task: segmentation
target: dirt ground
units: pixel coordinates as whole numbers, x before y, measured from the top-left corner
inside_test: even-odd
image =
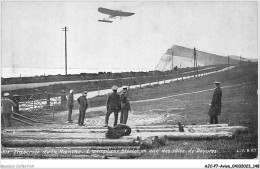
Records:
[[[232,70],[198,78],[194,78],[184,81],[174,82],[169,85],[161,85],[145,88],[136,89],[129,92],[131,104],[132,112],[130,112],[127,124],[130,126],[143,125],[153,125],[176,124],[178,121],[185,125],[190,124],[206,124],[210,121],[207,113],[209,109],[209,104],[212,98],[214,86],[214,81],[221,81],[222,94],[222,113],[219,117],[219,123],[225,123],[231,126],[243,126],[247,127],[251,130],[247,135],[243,135],[236,137],[232,140],[194,141],[178,141],[160,148],[157,150],[170,149],[176,149],[181,147],[184,151],[192,148],[196,149],[209,150],[213,149],[219,152],[216,154],[205,154],[201,153],[191,154],[146,154],[141,157],[145,159],[192,159],[196,158],[203,159],[232,159],[253,158],[257,157],[257,153],[248,152],[242,153],[236,153],[243,149],[258,149],[258,97],[257,93],[258,87],[258,78],[257,65],[249,65],[239,66]],[[68,111],[56,112],[54,117],[54,122],[47,124],[37,124],[33,126],[26,126],[15,121],[15,128],[36,128],[40,127],[53,128],[59,127],[81,128],[77,124],[78,114],[78,110],[73,110],[72,118],[75,123],[67,123],[67,117]],[[86,113],[85,124],[89,126],[103,126],[105,117],[105,106],[89,108]],[[112,126],[114,119],[113,114],[110,114],[109,125]],[[44,116],[44,119],[51,118],[51,114]]]
[[[242,97],[244,97],[247,89],[252,89],[253,94],[256,94],[256,89],[251,88],[258,84],[256,83],[257,74],[252,74],[252,72],[257,73],[256,68],[249,65],[247,71],[243,71],[243,67],[219,73],[198,78],[193,78],[185,81],[173,82],[170,84],[158,85],[151,87],[130,90],[129,94],[132,110],[129,114],[127,125],[131,126],[140,125],[161,124],[159,123],[175,124],[179,121],[184,123],[195,124],[204,124],[208,123],[208,118],[207,113],[212,96],[214,87],[213,83],[216,79],[222,81],[223,99],[222,97],[223,105],[223,113],[229,104],[237,102],[243,104],[243,98],[237,101],[235,97],[233,101],[227,98],[240,91],[244,91]],[[105,115],[106,110],[104,105],[100,107],[90,107],[86,113],[85,124],[93,126],[97,125],[100,126],[104,125]],[[54,127],[58,125],[72,125],[77,126],[79,112],[76,108],[72,114],[73,123],[67,123],[67,119],[68,111],[55,112],[54,117],[54,122],[47,124],[37,124],[33,127],[39,126],[44,127],[42,126]],[[14,121],[15,127],[23,128],[29,127]],[[109,125],[112,126],[114,119],[114,115],[111,113],[109,120]],[[53,115],[49,114],[50,115],[41,116],[42,119],[49,119],[50,122]],[[225,118],[225,123],[232,123],[232,119],[226,120]],[[238,84],[251,83],[246,85],[240,85]],[[198,116],[192,115],[195,111]],[[246,103],[249,104],[256,104],[257,107],[257,103]],[[238,79],[237,74],[241,74]],[[196,119],[199,115],[200,119]],[[251,72],[250,76],[247,75]]]

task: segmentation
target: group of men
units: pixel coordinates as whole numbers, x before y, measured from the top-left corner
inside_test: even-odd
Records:
[[[88,101],[86,97],[87,97],[87,93],[88,93],[87,91],[83,91],[81,96],[77,99],[77,101],[79,104],[79,115],[78,124],[79,126],[83,126],[84,125],[85,113],[88,107]],[[68,122],[71,123],[74,121],[71,118],[72,112],[74,105],[74,99],[73,90],[70,90],[70,94],[68,96],[68,105],[67,103],[69,111],[68,114]]]
[[[112,86],[113,93],[109,95],[107,100],[106,107],[107,110],[105,118],[105,124],[104,128],[108,126],[109,117],[113,112],[114,114],[114,124],[112,125],[116,126],[118,122],[118,116],[119,112],[121,112],[120,121],[121,124],[127,124],[128,114],[131,110],[129,99],[127,93],[127,86],[125,86],[124,85],[122,94],[120,96],[117,92],[118,88],[116,85]],[[82,96],[81,96],[76,100],[79,104],[79,116],[78,123],[79,127],[84,125],[85,113],[88,107],[88,102],[86,97],[88,92],[87,91],[83,91]],[[71,123],[73,122],[71,118],[72,112],[74,105],[74,99],[73,90],[70,90],[70,94],[68,96],[68,110],[69,108],[68,115],[68,122]]]
[[[127,86],[125,86],[124,85],[122,94],[120,96],[117,92],[118,88],[116,85],[112,86],[113,93],[108,96],[106,107],[105,123],[104,127],[108,126],[109,117],[113,112],[114,114],[114,124],[112,125],[116,126],[118,122],[118,116],[119,112],[121,112],[120,121],[121,124],[127,124],[128,114],[131,110],[129,99],[127,93]],[[221,113],[221,104],[222,92],[220,88],[220,82],[216,82],[214,83],[216,87],[210,104],[210,108],[208,112],[208,114],[210,118],[210,124],[218,124],[218,117]],[[9,97],[9,93],[4,93],[3,98],[1,101],[1,122],[7,127],[11,127],[11,118],[13,107],[17,107],[17,106]],[[79,116],[78,123],[79,127],[84,125],[85,114],[88,107],[87,93],[89,93],[87,91],[83,91],[81,96],[76,100],[79,104]],[[70,90],[70,94],[68,96],[68,110],[69,108],[68,117],[68,122],[71,123],[73,122],[71,118],[72,112],[74,105],[74,99],[73,90]]]

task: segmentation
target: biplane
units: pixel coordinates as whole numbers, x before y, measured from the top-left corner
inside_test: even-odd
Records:
[[[118,15],[121,19],[123,17],[127,17],[133,15],[134,15],[134,13],[126,12],[124,12],[120,10],[113,10],[105,8],[99,7],[98,10],[99,12],[105,14],[109,15],[109,18],[105,19],[107,18],[103,18],[103,20],[97,20],[100,22],[107,22],[109,23],[114,22],[108,19],[112,18],[116,18]]]

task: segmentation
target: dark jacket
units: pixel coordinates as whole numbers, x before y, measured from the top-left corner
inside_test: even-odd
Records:
[[[126,109],[131,111],[130,103],[128,97],[127,99],[127,94],[126,93],[122,93],[120,96],[120,99],[121,109]]]
[[[80,106],[79,105],[79,110],[86,111],[88,107],[88,102],[86,97],[84,96],[80,96],[77,100]]]
[[[113,92],[113,93],[108,96],[107,103],[107,110],[120,110],[120,95],[117,95],[119,94]]]
[[[71,92],[68,96],[68,107],[73,107],[74,101],[74,96]]]
[[[210,116],[214,116],[222,114],[221,113],[221,102],[222,92],[220,88],[220,87],[216,88],[215,90],[212,98],[211,105],[210,109],[208,113]]]
[[[11,100],[7,98],[5,98],[1,100],[1,113],[4,114],[11,114],[12,112],[12,107],[16,107],[17,105]]]

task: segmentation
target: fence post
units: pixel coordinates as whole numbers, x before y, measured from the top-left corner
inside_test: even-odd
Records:
[[[34,112],[34,98],[32,98],[33,100],[33,114]]]
[[[53,103],[52,109],[53,115],[53,122],[54,120],[54,101]]]
[[[131,78],[129,76],[127,81],[128,83],[128,90],[130,85],[130,80]]]
[[[47,108],[51,107],[50,106],[50,93],[47,93],[47,100],[46,98],[47,102]]]
[[[17,106],[13,108],[13,109],[15,113],[19,113],[19,106],[20,96],[19,96],[15,94],[14,96],[13,94],[13,100],[12,98],[13,101],[16,105]]]

